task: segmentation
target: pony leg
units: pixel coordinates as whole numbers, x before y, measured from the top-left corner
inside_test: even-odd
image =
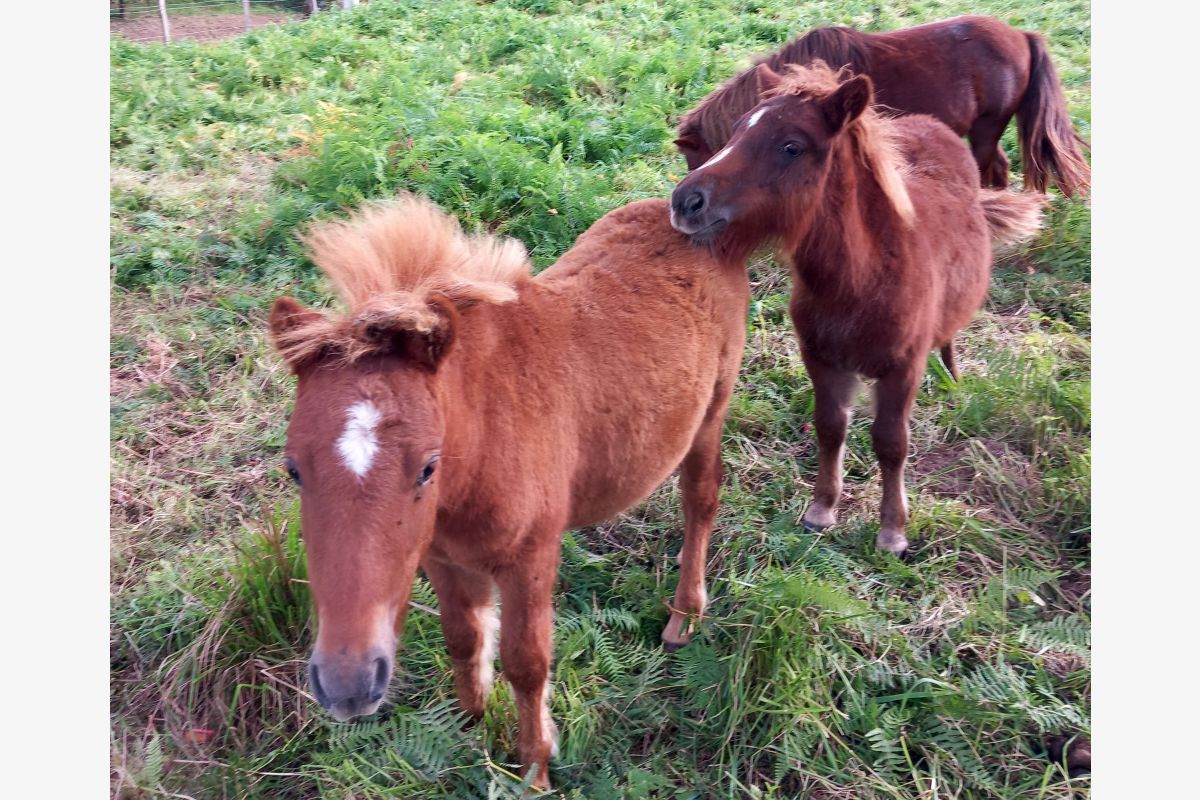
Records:
[[[662,633],[664,647],[669,653],[685,645],[691,640],[693,621],[702,615],[708,601],[704,580],[710,537],[719,505],[720,486],[723,475],[721,456],[721,434],[730,392],[725,389],[723,398],[712,405],[682,464],[680,480],[685,523],[684,544],[678,559],[681,569],[680,578],[673,601],[671,616]]]
[[[953,343],[952,341],[940,348],[940,354],[943,364],[955,382],[959,382],[959,373],[956,362]]]
[[[855,373],[831,367],[817,359],[806,356],[804,360],[814,387],[815,399],[814,424],[818,442],[818,472],[812,501],[803,516],[802,524],[806,529],[820,531],[836,523],[836,510],[842,494],[844,449],[853,395],[859,381]]]
[[[992,164],[992,180],[991,185],[997,188],[1006,188],[1008,185],[1008,179],[1010,167],[1010,162],[1002,147],[997,143],[996,151]]]
[[[537,773],[531,785],[543,789],[549,789],[548,761],[558,753],[558,731],[550,715],[553,611],[552,598],[558,565],[560,528],[531,531],[527,541],[553,542],[532,548],[512,567],[496,574],[501,593],[501,658],[504,674],[512,688],[517,707],[519,724],[518,749],[524,772],[536,766]]]
[[[1008,184],[1009,161],[999,143],[1007,124],[1007,118],[999,120],[988,117],[981,117],[969,128],[968,135],[972,153],[980,171],[981,186],[995,188],[1006,188]]]
[[[876,384],[876,415],[871,429],[873,445],[881,470],[883,494],[881,504],[881,526],[876,542],[877,548],[902,556],[909,546],[903,530],[909,514],[904,485],[904,469],[907,456],[909,433],[909,415],[920,383],[921,369],[911,367],[884,377]]]
[[[494,584],[490,576],[429,559],[423,566],[439,599],[441,623],[448,651],[452,661],[456,692],[460,707],[472,717],[481,718],[492,686],[499,623]]]

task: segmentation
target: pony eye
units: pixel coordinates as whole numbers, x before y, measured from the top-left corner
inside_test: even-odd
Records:
[[[801,150],[800,146],[796,142],[790,141],[782,145],[781,150],[787,155],[794,158],[800,154]]]
[[[302,484],[300,473],[293,459],[290,456],[285,459],[285,468],[289,476],[297,486],[301,486]]]
[[[432,478],[436,470],[440,457],[436,454],[428,461],[422,470],[417,482],[417,487],[420,488],[427,484]]]

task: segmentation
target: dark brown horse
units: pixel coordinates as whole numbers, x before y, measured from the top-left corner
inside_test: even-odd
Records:
[[[553,604],[562,531],[607,519],[640,501],[680,466],[685,529],[680,579],[663,639],[668,648],[684,645],[706,604],[704,572],[721,480],[720,435],[743,351],[749,292],[744,266],[696,249],[669,225],[667,202],[647,199],[611,212],[593,225],[553,267],[531,278],[523,249],[516,242],[462,235],[456,223],[427,202],[411,198],[361,213],[349,222],[324,224],[307,237],[316,261],[350,307],[345,315],[326,315],[281,297],[269,317],[273,339],[299,378],[284,460],[300,488],[302,523],[318,629],[309,676],[316,699],[339,720],[373,712],[383,699],[418,564],[436,590],[459,703],[472,716],[482,715],[491,684],[499,628],[499,655],[519,709],[519,756],[544,788],[557,734],[549,713]]]
[[[853,73],[869,75],[874,86],[876,103],[899,112],[931,115],[941,120],[960,136],[967,135],[984,185],[1000,188],[1007,186],[1009,162],[998,142],[1015,113],[1022,154],[1025,187],[1045,191],[1050,175],[1066,197],[1088,190],[1091,170],[1079,147],[1083,141],[1073,128],[1058,75],[1041,34],[1020,31],[996,19],[984,16],[964,16],[887,33],[864,33],[845,27],[817,28],[759,61],[778,71],[791,64],[808,64],[817,58],[834,67],[848,66]],[[699,167],[728,142],[734,122],[759,102],[754,68],[748,69],[712,92],[682,118],[676,143],[691,169]]]
[[[908,418],[931,348],[940,347],[948,369],[956,376],[951,337],[971,319],[986,297],[992,261],[991,242],[1015,241],[1034,232],[1039,224],[1042,196],[981,189],[977,170],[955,133],[928,115],[887,119],[871,109],[871,79],[832,71],[818,60],[807,67],[792,66],[783,77],[764,64],[757,67],[763,100],[737,122],[727,146],[679,183],[672,196],[672,224],[698,243],[707,243],[722,259],[744,260],[761,244],[772,240],[792,266],[793,286],[790,311],[815,393],[815,424],[819,447],[819,468],[813,500],[803,517],[806,526],[818,529],[834,524],[842,487],[842,459],[851,403],[859,375],[875,380],[876,408],[871,437],[882,471],[881,526],[876,546],[901,555],[907,548],[903,472],[908,446]]]

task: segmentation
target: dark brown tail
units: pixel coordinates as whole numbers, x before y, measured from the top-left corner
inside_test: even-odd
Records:
[[[1081,150],[1087,145],[1074,129],[1067,111],[1065,96],[1056,70],[1041,34],[1026,32],[1031,54],[1031,69],[1029,83],[1017,113],[1018,132],[1022,154],[1025,188],[1044,192],[1051,172],[1056,184],[1065,196],[1071,197],[1078,193],[1086,193],[1090,185],[1090,167]]]
[[[1008,245],[1015,244],[1031,237],[1040,229],[1042,222],[1042,210],[1046,201],[1045,195],[1028,192],[1012,192],[1005,190],[980,189],[979,196],[993,245]]]

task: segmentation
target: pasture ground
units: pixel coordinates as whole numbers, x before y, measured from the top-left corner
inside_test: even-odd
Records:
[[[237,0],[204,0],[189,2],[167,3],[169,27],[172,41],[214,41],[242,35],[247,32],[243,4]],[[110,2],[109,26],[110,34],[120,36],[130,41],[161,43],[162,31],[157,3],[152,0],[130,0],[126,5],[125,18],[120,17],[116,3]],[[250,26],[252,30],[265,26],[293,21],[302,17],[295,7],[277,0],[250,3]]]
[[[330,296],[293,239],[299,225],[403,188],[425,193],[475,227],[521,238],[539,269],[553,262],[594,219],[629,200],[667,194],[684,169],[670,142],[676,117],[755,54],[821,23],[889,30],[967,12],[988,13],[1048,36],[1080,131],[1089,138],[1090,22],[1087,2],[781,0],[432,3],[373,2],[359,9],[258,31],[227,42],[139,46],[114,37],[111,47],[111,627],[112,789],[115,797],[386,798],[518,797],[512,704],[501,682],[481,726],[464,729],[458,719],[432,591],[418,581],[390,706],[359,724],[332,723],[307,696],[303,670],[311,635],[294,494],[279,466],[292,383],[262,335],[269,302],[284,292],[321,304]],[[913,420],[910,561],[873,552],[879,491],[865,402],[850,431],[846,507],[838,527],[816,536],[798,525],[815,477],[812,394],[786,314],[788,276],[766,255],[755,260],[748,350],[724,438],[728,477],[710,559],[710,612],[695,643],[670,656],[658,646],[681,538],[676,481],[612,523],[566,534],[558,606],[553,713],[562,731],[562,754],[551,770],[557,795],[575,798],[1071,798],[1087,795],[1090,780],[1042,751],[1051,739],[1090,735],[1090,208],[1058,198],[1039,239],[999,259],[989,303],[959,341],[964,380],[954,389],[933,361]],[[1015,166],[1021,164],[1012,128],[1003,141]]]

